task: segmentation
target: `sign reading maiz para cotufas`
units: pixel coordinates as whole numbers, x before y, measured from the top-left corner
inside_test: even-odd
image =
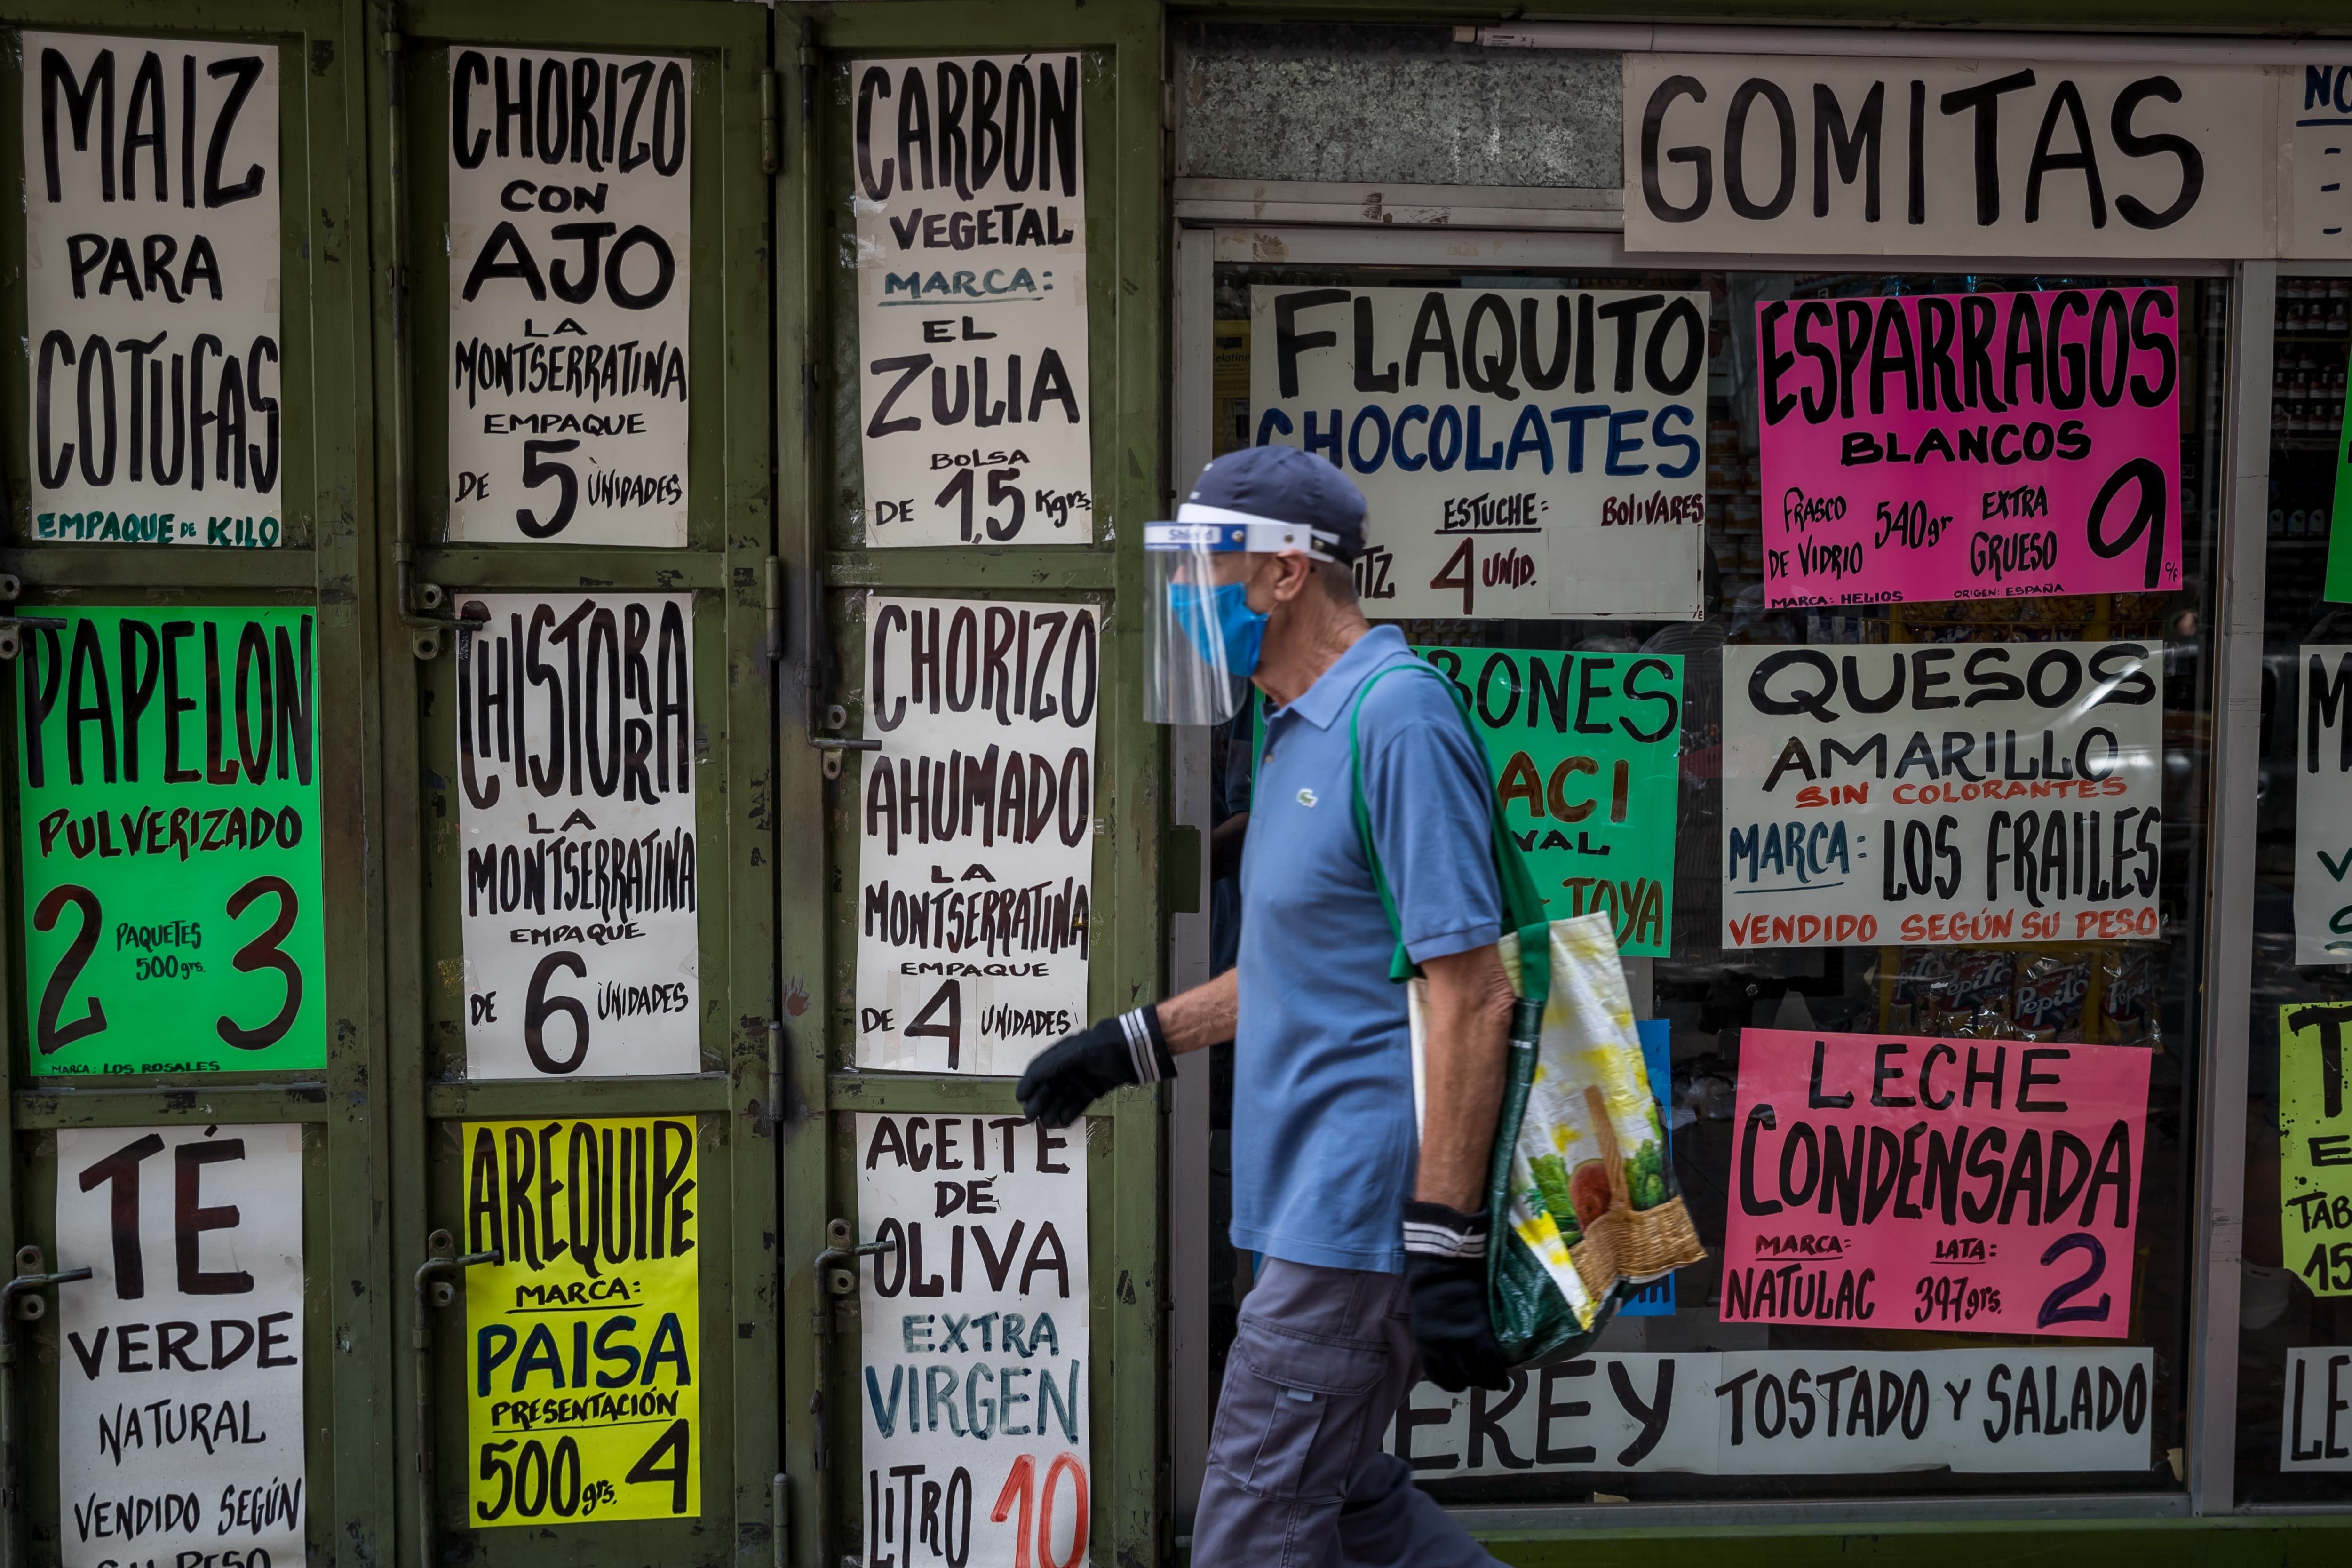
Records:
[[[20,837],[30,1068],[35,1075],[299,1069],[324,1063],[323,926],[312,611],[208,606],[149,612],[110,609],[65,612],[65,628],[32,628],[18,661]]]

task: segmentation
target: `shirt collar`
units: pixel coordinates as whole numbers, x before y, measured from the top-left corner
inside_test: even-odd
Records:
[[[1399,629],[1391,625],[1374,627],[1346,651],[1298,699],[1270,715],[1270,721],[1293,714],[1319,729],[1328,729],[1364,682],[1379,668],[1412,652]]]

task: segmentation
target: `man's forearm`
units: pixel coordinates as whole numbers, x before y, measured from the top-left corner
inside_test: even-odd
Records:
[[[1229,970],[1210,981],[1156,1005],[1161,1030],[1171,1054],[1181,1055],[1232,1040],[1235,1037],[1238,1008],[1237,971]]]
[[[1513,994],[1496,949],[1491,945],[1423,963],[1430,995],[1425,1039],[1423,1125],[1415,1197],[1473,1213],[1484,1205],[1493,1139],[1507,1079]]]

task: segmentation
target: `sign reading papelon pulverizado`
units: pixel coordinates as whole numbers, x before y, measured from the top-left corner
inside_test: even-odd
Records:
[[[314,671],[315,614],[310,610],[209,607],[67,612],[65,628],[33,628],[18,661],[20,816],[30,1065],[35,1075],[301,1069],[324,1064],[321,872]]]

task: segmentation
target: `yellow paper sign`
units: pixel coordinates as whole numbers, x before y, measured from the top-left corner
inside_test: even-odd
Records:
[[[2281,1140],[2282,1237],[2285,1261],[2317,1296],[2352,1295],[2352,1108],[2347,1105],[2344,1066],[2347,1028],[2352,1025],[2352,1003],[2297,1003],[2280,1008],[2279,1104]]]
[[[467,1250],[498,1250],[504,1261],[467,1271],[470,1520],[478,1527],[699,1516],[697,1148],[691,1119],[652,1118],[468,1124]]]

